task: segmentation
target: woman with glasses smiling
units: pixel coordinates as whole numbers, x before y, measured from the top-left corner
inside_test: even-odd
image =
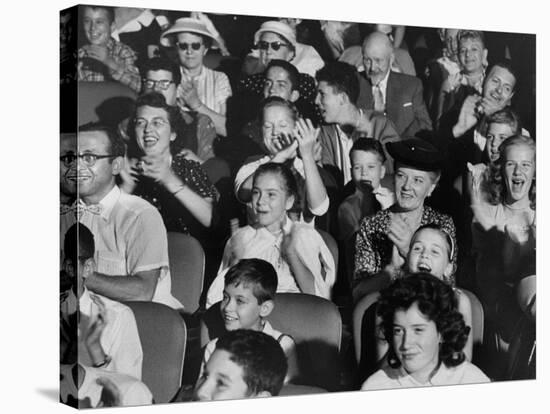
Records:
[[[213,42],[218,42],[202,21],[191,18],[183,18],[176,20],[174,25],[162,34],[160,43],[166,46],[175,46],[181,69],[182,81],[178,87],[178,104],[188,110],[198,112],[208,116],[212,119],[218,135],[226,136],[226,106],[227,100],[232,94],[231,88],[228,77],[224,73],[212,70],[204,66],[203,61],[205,56]]]
[[[140,96],[136,103],[136,109],[129,128],[130,140],[128,151],[128,168],[120,174],[123,181],[121,186],[125,191],[142,197],[158,208],[168,231],[176,231],[190,234],[200,239],[205,229],[211,227],[213,204],[217,196],[217,192],[198,163],[187,159],[177,151],[177,133],[181,119],[177,107],[167,105],[163,95],[154,92]]]

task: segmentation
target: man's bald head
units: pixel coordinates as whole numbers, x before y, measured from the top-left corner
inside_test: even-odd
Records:
[[[393,46],[391,41],[386,34],[379,32],[374,32],[365,38],[362,49],[363,57],[363,63],[367,77],[370,79],[372,84],[376,85],[384,78],[390,69],[393,59]]]

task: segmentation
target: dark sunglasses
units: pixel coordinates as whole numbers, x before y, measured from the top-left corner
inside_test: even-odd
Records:
[[[274,42],[259,41],[257,45],[258,48],[262,50],[267,50],[270,46],[274,51],[278,51],[281,47],[286,46],[284,47],[289,47],[289,45],[283,42],[278,41]]]
[[[176,43],[179,49],[183,51],[187,51],[190,48],[195,51],[197,51],[201,48],[202,44],[201,42],[186,43],[184,42],[179,42],[177,43]]]

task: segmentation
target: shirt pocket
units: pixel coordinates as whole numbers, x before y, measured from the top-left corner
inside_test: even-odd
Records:
[[[121,255],[111,251],[102,250],[97,252],[97,271],[102,274],[116,276],[122,276],[127,275],[126,264],[125,258]]]

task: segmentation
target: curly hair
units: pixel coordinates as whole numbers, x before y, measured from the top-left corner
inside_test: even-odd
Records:
[[[273,396],[278,395],[282,387],[287,371],[287,359],[279,343],[272,337],[262,332],[245,329],[238,329],[240,330],[231,331],[218,339],[216,346],[216,350],[226,350],[230,355],[230,359],[242,368],[243,372],[243,379],[248,388],[248,395],[253,396],[263,391],[267,391]]]
[[[467,327],[462,315],[458,310],[458,302],[452,287],[434,276],[427,273],[407,274],[402,278],[396,280],[387,288],[382,291],[378,304],[377,312],[382,319],[382,325],[385,338],[390,345],[388,360],[390,366],[395,369],[401,365],[393,348],[393,336],[394,316],[397,310],[403,309],[407,310],[416,303],[421,313],[428,319],[434,322],[442,340],[439,350],[439,361],[450,367],[460,365],[465,359],[464,349],[471,327]]]
[[[178,107],[169,105],[166,102],[165,98],[161,93],[155,92],[149,92],[138,97],[134,106],[134,110],[127,128],[127,133],[130,138],[130,148],[135,151],[137,146],[135,131],[135,121],[137,117],[137,112],[140,107],[147,106],[164,109],[167,114],[168,119],[172,131],[176,133],[176,139],[170,143],[170,149],[172,154],[176,154],[185,147],[181,141],[180,137],[185,126],[179,111]]]
[[[114,129],[110,126],[104,123],[100,122],[90,122],[85,124],[78,127],[78,133],[87,132],[103,132],[108,138],[110,146],[109,151],[111,155],[118,157],[123,157],[126,152],[126,145],[122,139]]]
[[[490,164],[489,177],[488,175],[487,189],[489,202],[494,205],[502,204],[505,200],[507,191],[503,176],[503,171],[505,167],[505,157],[507,149],[513,146],[522,145],[528,146],[530,148],[536,153],[536,145],[534,139],[530,137],[522,135],[514,135],[504,140],[499,147],[499,158],[494,164]],[[529,192],[530,207],[535,211],[536,205],[536,183],[534,177]]]
[[[292,102],[288,101],[283,98],[276,96],[272,96],[264,99],[261,103],[261,116],[262,122],[267,108],[279,106],[279,107],[286,108],[289,112],[293,121],[297,121],[299,116],[298,111],[296,107]]]

